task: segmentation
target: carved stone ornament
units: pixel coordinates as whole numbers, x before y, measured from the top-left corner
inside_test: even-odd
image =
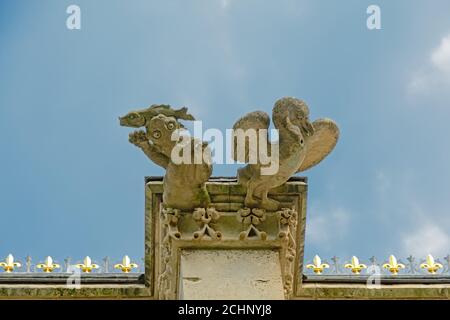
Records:
[[[141,149],[151,161],[165,169],[163,203],[167,207],[183,210],[192,210],[197,207],[206,207],[211,201],[205,187],[205,183],[212,174],[211,153],[208,144],[188,136],[182,134],[183,126],[177,119],[191,120],[195,119],[183,108],[175,111],[167,105],[154,105],[147,109],[130,112],[123,117],[119,117],[121,126],[134,127],[145,127],[146,131],[140,130],[132,132],[129,136],[129,142]],[[175,162],[172,152],[176,146],[179,159]],[[202,158],[199,164],[194,158],[200,154]]]
[[[237,213],[238,220],[241,221],[244,226],[246,226],[246,230],[242,231],[239,236],[239,240],[246,240],[255,237],[259,238],[261,240],[267,240],[267,233],[263,231],[258,230],[257,226],[266,219],[266,213],[264,209],[251,208],[242,208]]]
[[[296,98],[286,97],[278,100],[273,108],[272,117],[275,128],[278,129],[279,141],[275,144],[269,143],[268,134],[270,118],[267,113],[260,111],[248,113],[237,121],[233,127],[234,160],[249,163],[247,166],[238,170],[238,182],[247,188],[245,207],[265,209],[271,211],[279,210],[281,204],[267,196],[270,190],[285,183],[290,177],[299,172],[304,171],[314,166],[324,159],[334,148],[339,136],[339,130],[335,122],[329,119],[320,119],[311,123],[309,119],[309,109],[305,102]],[[252,131],[256,131],[257,144],[251,144],[244,134]],[[261,158],[261,146],[266,150],[272,162],[265,164]],[[244,152],[239,152],[241,146],[245,146]]]
[[[295,259],[297,252],[296,232],[298,219],[298,214],[294,209],[288,208],[284,208],[277,212],[279,216],[279,230],[280,230],[278,234],[280,238],[285,241],[284,252],[284,257],[286,260],[284,266],[284,288],[286,296],[291,296],[293,293],[293,285],[295,265]]]
[[[200,226],[200,230],[193,233],[193,239],[197,240],[201,240],[206,237],[210,239],[219,240],[222,238],[222,234],[220,231],[216,231],[212,226],[218,221],[220,217],[220,213],[213,208],[196,208],[193,213],[192,217]]]
[[[270,119],[266,113],[258,111],[247,114],[236,122],[233,127],[234,159],[248,164],[238,171],[237,178],[212,178],[211,152],[207,143],[182,134],[183,126],[178,120],[194,120],[185,107],[175,110],[166,105],[154,105],[147,109],[130,112],[119,120],[121,125],[136,128],[146,128],[130,133],[129,141],[142,150],[149,159],[166,170],[163,180],[157,177],[148,178],[146,184],[146,270],[145,285],[159,299],[220,298],[224,288],[246,288],[256,295],[247,298],[262,298],[291,299],[301,290],[305,231],[307,179],[291,176],[314,166],[324,159],[334,148],[339,136],[339,129],[331,119],[321,119],[310,123],[308,106],[301,100],[289,97],[278,100],[273,109],[272,118],[280,139],[275,143],[268,143],[268,131]],[[239,134],[246,131],[256,133],[256,145],[266,151],[265,159],[259,149],[255,163],[250,139]],[[262,263],[270,267],[270,275],[259,268],[256,275],[251,273],[252,266]],[[236,277],[232,265],[238,261],[240,267],[248,271]],[[201,162],[195,161],[199,149],[203,158]],[[193,160],[178,162],[174,154],[182,158]],[[244,145],[244,153],[238,150]]]
[[[155,227],[159,228],[156,233],[159,245],[157,252],[157,272],[155,277],[156,283],[155,289],[158,299],[181,299],[180,283],[192,281],[183,279],[180,262],[180,258],[184,250],[206,250],[219,253],[227,249],[234,250],[238,249],[247,250],[262,250],[269,249],[279,252],[279,257],[275,262],[279,263],[282,295],[286,298],[292,297],[295,293],[295,289],[301,280],[300,276],[301,261],[299,247],[303,247],[303,229],[298,229],[298,217],[297,206],[303,204],[303,192],[300,197],[290,195],[285,199],[291,199],[296,205],[290,208],[283,208],[272,213],[262,209],[241,207],[235,211],[227,211],[218,203],[212,203],[219,207],[195,208],[192,212],[164,207],[161,202],[155,213],[159,213],[159,218]],[[221,199],[222,194],[228,194],[226,190],[216,193],[210,185],[209,189],[213,194],[213,199]],[[206,265],[204,270],[209,270]]]

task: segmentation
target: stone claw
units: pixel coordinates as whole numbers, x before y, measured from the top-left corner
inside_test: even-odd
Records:
[[[142,147],[149,144],[147,136],[144,130],[138,130],[129,134],[129,142],[133,144],[138,147]]]

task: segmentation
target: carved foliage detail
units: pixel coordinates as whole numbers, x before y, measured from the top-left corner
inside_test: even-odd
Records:
[[[206,237],[213,240],[218,240],[222,239],[222,233],[214,229],[214,224],[218,221],[220,217],[220,213],[214,208],[196,208],[192,214],[192,218],[199,224],[200,228],[199,230],[193,233],[194,240],[201,240]]]
[[[292,295],[293,291],[293,285],[295,265],[295,259],[297,247],[295,237],[298,219],[298,215],[295,209],[284,208],[277,212],[279,216],[279,232],[278,236],[285,242],[285,251],[284,278],[284,285],[285,295],[288,297]]]
[[[158,278],[159,299],[164,300],[173,299],[172,295],[175,290],[173,282],[173,269],[171,265],[172,249],[172,240],[178,240],[181,238],[181,234],[178,228],[178,224],[180,217],[180,212],[178,209],[166,208],[162,208],[162,234],[161,257],[160,259],[161,263],[161,272]]]
[[[181,216],[181,211],[171,208],[164,208],[161,213],[161,245],[160,254],[161,272],[157,280],[158,290],[158,298],[162,300],[167,299],[175,299],[176,289],[176,278],[173,242],[181,239],[181,233],[178,226]],[[280,256],[282,269],[284,291],[286,298],[292,297],[294,289],[294,279],[296,266],[297,246],[296,239],[298,220],[298,212],[293,208],[283,208],[275,213],[278,219],[278,237],[281,241],[282,247]],[[267,215],[265,209],[255,208],[244,208],[237,211],[237,219],[242,223],[245,229],[239,235],[239,240],[243,241],[262,240],[267,240],[268,236],[266,232],[259,229],[261,224],[266,220]],[[199,225],[199,229],[192,234],[192,240],[221,240],[223,236],[221,232],[217,230],[217,224],[220,219],[220,213],[214,208],[196,208],[192,214],[192,219]]]
[[[162,211],[163,215],[163,219],[162,224],[167,228],[165,236],[177,240],[181,238],[181,234],[179,230],[178,229],[178,224],[180,216],[180,212],[178,209],[168,208],[164,208]]]
[[[252,208],[253,209],[247,208],[239,209],[237,213],[238,220],[242,222],[247,229],[241,232],[239,236],[239,240],[246,240],[255,237],[262,240],[267,240],[267,233],[259,230],[256,226],[257,226],[266,219],[266,212],[264,209]]]

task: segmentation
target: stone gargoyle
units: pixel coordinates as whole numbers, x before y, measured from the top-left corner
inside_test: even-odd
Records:
[[[210,150],[207,144],[191,137],[181,134],[182,125],[177,119],[191,120],[195,119],[188,113],[186,108],[175,110],[166,105],[153,105],[148,109],[133,111],[124,116],[119,118],[122,126],[138,128],[145,127],[145,131],[140,129],[129,134],[129,142],[140,148],[149,159],[166,170],[163,182],[163,207],[189,211],[201,207],[207,207],[210,201],[205,185],[212,173],[211,161],[191,162],[173,161],[172,150],[181,143],[187,148],[179,148],[179,157],[187,159],[195,159],[194,153],[200,149],[204,159],[211,159]],[[179,140],[173,138],[175,130],[177,135]]]
[[[245,202],[245,206],[251,208],[257,207],[271,211],[279,210],[279,203],[267,196],[270,190],[283,184],[296,173],[307,170],[320,162],[334,149],[339,137],[339,129],[335,122],[329,119],[320,119],[310,123],[309,118],[309,107],[301,100],[290,97],[278,99],[273,109],[272,117],[275,128],[278,129],[278,153],[277,160],[278,170],[272,174],[262,174],[262,168],[269,166],[259,161],[255,163],[249,163],[249,141],[245,142],[244,162],[248,165],[238,170],[238,182],[247,188]],[[238,147],[236,132],[240,129],[245,132],[249,129],[256,130],[258,134],[261,129],[269,130],[270,118],[266,112],[257,111],[246,114],[233,125],[234,149]],[[261,142],[266,144],[269,153],[275,149],[268,139],[268,132],[261,135],[257,134],[259,147]],[[242,161],[238,156],[238,152],[234,152],[233,156],[235,161]],[[264,141],[259,140],[263,137]]]

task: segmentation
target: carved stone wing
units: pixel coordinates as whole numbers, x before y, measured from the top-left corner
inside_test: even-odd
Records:
[[[334,148],[336,146],[339,136],[339,129],[337,125],[333,120],[329,119],[318,119],[312,123],[315,131],[313,135],[307,139],[306,144],[307,151],[306,156],[304,160],[300,166],[297,172],[299,172],[307,170],[321,162]]]
[[[262,111],[256,111],[247,114],[242,117],[234,124],[233,129],[233,148],[234,146],[233,159],[236,161],[242,161],[242,159],[238,159],[238,135],[239,129],[241,129],[249,134],[245,138],[245,161],[243,162],[249,163],[249,141],[248,137],[250,134],[249,129],[253,129],[256,134],[256,137],[259,137],[259,129],[264,129],[268,130],[270,123],[270,118],[268,114]],[[259,140],[257,139],[252,142],[259,144]],[[268,135],[269,134],[265,135],[266,141],[268,141]]]

